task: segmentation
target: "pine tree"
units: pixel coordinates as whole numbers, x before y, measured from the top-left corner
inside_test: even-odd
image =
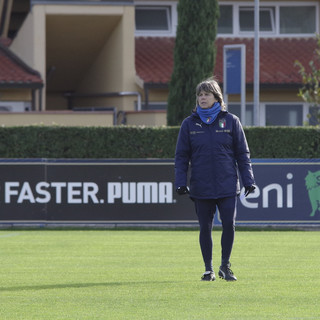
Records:
[[[178,23],[176,39],[174,51],[174,67],[169,86],[169,90],[167,116],[167,121],[168,125],[180,125],[182,120],[189,115],[195,104],[196,99],[195,92],[196,85],[203,80],[213,75],[215,59],[215,49],[214,42],[216,37],[217,27],[217,22],[219,15],[219,8],[217,0],[179,0],[178,7]]]

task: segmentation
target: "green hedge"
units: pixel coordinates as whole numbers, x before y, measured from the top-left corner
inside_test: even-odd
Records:
[[[38,126],[27,126],[23,127],[0,127],[0,158],[89,158],[93,159],[106,158],[173,158],[179,127],[161,127],[157,128],[143,127],[80,127]],[[320,129],[313,127],[246,127],[245,131],[250,148],[252,158],[320,158]]]
[[[251,158],[320,158],[320,128],[312,127],[247,127],[245,130],[251,153]]]

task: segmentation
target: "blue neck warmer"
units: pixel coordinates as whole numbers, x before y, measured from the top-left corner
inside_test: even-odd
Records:
[[[197,112],[203,122],[207,124],[211,124],[214,121],[221,110],[221,106],[219,102],[215,102],[211,108],[206,109],[202,108],[199,106],[197,106]]]

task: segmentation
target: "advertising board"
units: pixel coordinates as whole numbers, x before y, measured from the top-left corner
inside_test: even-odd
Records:
[[[193,203],[188,196],[178,196],[174,189],[174,163],[172,159],[164,160],[51,160],[45,159],[15,160],[1,159],[0,164],[0,221],[60,221],[125,222],[136,223],[151,222],[156,223],[173,222],[197,223]],[[315,225],[320,224],[320,160],[275,159],[271,160],[253,159],[253,168],[257,185],[255,192],[247,197],[240,196],[238,203],[237,225],[260,225],[307,224]],[[218,213],[215,219],[216,224],[220,223]]]
[[[310,160],[280,159],[269,159],[263,160],[253,159],[253,167],[257,188],[253,194],[249,194],[246,198],[240,197],[240,203],[238,207],[238,213],[237,224],[268,224],[272,225],[279,224],[320,224],[320,163],[319,159]]]
[[[0,220],[34,220],[65,221],[183,221],[196,219],[190,207],[190,200],[186,197],[177,197],[174,191],[173,179],[174,175],[174,168],[172,160],[167,161],[137,160],[98,161],[64,160],[42,160],[18,161],[1,161],[0,166],[1,183],[0,188]]]

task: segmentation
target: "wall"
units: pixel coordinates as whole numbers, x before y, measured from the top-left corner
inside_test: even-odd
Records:
[[[54,102],[57,101],[64,91],[95,92],[134,91],[134,85],[135,68],[134,61],[134,30],[132,27],[134,24],[134,5],[125,6],[103,5],[99,6],[89,5],[46,5],[38,4],[33,6],[18,34],[12,44],[11,49],[24,61],[35,70],[39,71],[45,84],[47,83],[46,79],[47,63],[46,59],[47,55],[46,49],[51,47],[55,48],[60,43],[52,44],[47,42],[47,25],[46,21],[49,16],[62,17],[68,15],[80,17],[79,22],[81,24],[81,17],[91,18],[94,22],[96,17],[105,17],[104,21],[108,26],[107,31],[102,28],[98,29],[94,32],[105,32],[105,37],[104,42],[101,46],[100,50],[95,58],[89,62],[89,66],[87,70],[81,70],[81,75],[76,88],[69,88],[67,84],[65,88],[58,93],[53,90],[50,93],[50,109],[54,108]],[[116,106],[120,110],[127,106],[134,111],[134,97],[122,97],[124,98],[109,99],[107,103],[109,105]],[[74,70],[78,70],[83,66],[80,64],[76,65],[77,57],[76,55],[71,63],[74,63]],[[42,101],[42,107],[45,111],[47,105],[46,94],[43,94]],[[91,44],[95,39],[95,33],[91,32],[87,36]],[[63,65],[59,65],[57,69],[63,70]],[[95,100],[91,101],[90,105],[96,104]],[[71,34],[69,44],[73,41]],[[80,50],[79,55],[84,52]],[[58,54],[61,54],[61,47]],[[65,36],[62,31],[61,36]]]
[[[0,112],[0,126],[12,126],[35,125],[52,125],[75,126],[113,126],[113,112],[82,112],[62,111],[58,112],[49,111],[45,112],[40,112],[8,113]]]
[[[166,126],[167,122],[166,118],[167,114],[165,110],[153,111],[155,110],[149,110],[151,111],[131,112],[127,112],[125,113],[126,119],[126,125],[130,125],[161,126]]]

